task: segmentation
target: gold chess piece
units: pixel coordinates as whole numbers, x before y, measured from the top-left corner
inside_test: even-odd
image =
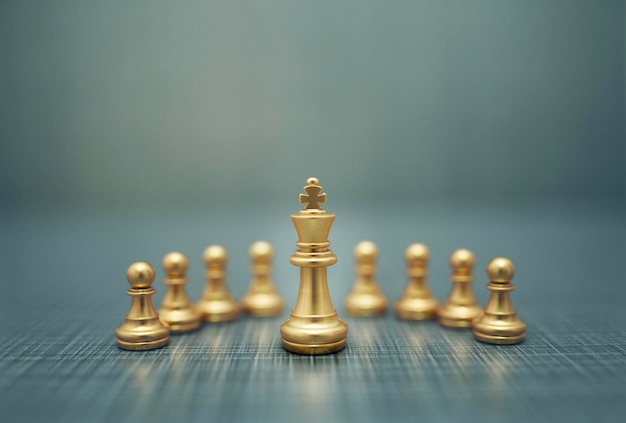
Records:
[[[272,246],[268,242],[262,241],[257,241],[250,247],[249,254],[252,261],[252,280],[248,291],[242,300],[244,310],[250,315],[261,317],[278,315],[282,312],[284,304],[283,299],[277,291],[272,281],[271,275],[274,252]]]
[[[487,267],[487,274],[491,282],[486,286],[490,293],[490,297],[483,313],[474,321],[473,332],[476,339],[482,342],[494,344],[514,344],[522,342],[525,337],[526,325],[517,315],[511,303],[509,292],[516,288],[510,283],[516,272],[513,263],[507,258],[499,257],[491,260]]]
[[[341,350],[345,347],[348,329],[347,324],[339,318],[332,304],[327,284],[327,267],[336,263],[337,259],[329,248],[328,236],[335,216],[321,209],[321,204],[325,204],[326,196],[317,178],[309,178],[304,189],[306,194],[300,194],[299,201],[306,206],[296,214],[290,215],[299,239],[297,243],[298,250],[290,257],[290,263],[300,267],[300,287],[295,306],[290,317],[280,327],[282,345],[287,350],[295,353],[312,355],[333,353]]]
[[[428,263],[430,254],[428,249],[425,245],[416,243],[408,246],[405,252],[405,257],[407,264],[407,271],[408,281],[404,292],[401,298],[396,302],[395,307],[396,314],[398,318],[408,320],[426,320],[434,318],[437,314],[438,302],[431,293],[426,280],[428,272]]]
[[[159,310],[159,316],[161,320],[169,325],[171,333],[176,333],[187,332],[198,328],[201,323],[201,317],[199,312],[189,298],[184,288],[188,282],[186,274],[189,265],[187,257],[179,252],[171,252],[166,255],[163,260],[162,265],[166,275],[163,281],[167,288]]]
[[[169,327],[160,321],[152,302],[152,296],[157,291],[151,287],[155,278],[154,268],[146,262],[135,262],[128,267],[127,274],[127,279],[131,287],[127,292],[131,299],[131,305],[129,313],[125,316],[125,322],[116,329],[115,333],[118,347],[129,350],[147,350],[159,348],[167,344],[169,340]]]
[[[376,263],[378,255],[377,245],[370,241],[364,241],[357,244],[354,250],[354,255],[356,262],[356,268],[357,278],[352,290],[346,299],[344,304],[347,311],[350,315],[362,317],[381,315],[385,313],[387,306],[387,300],[377,284],[376,277]]]
[[[452,273],[450,278],[453,283],[452,289],[445,303],[438,311],[439,321],[443,326],[458,328],[467,328],[472,326],[472,320],[482,312],[482,308],[479,306],[471,288],[471,283],[474,278],[472,271],[475,263],[475,258],[472,252],[466,249],[458,249],[450,256],[450,265],[452,269]]]
[[[213,245],[206,248],[203,254],[206,268],[205,274],[207,282],[201,298],[198,303],[197,307],[203,319],[208,322],[224,322],[234,320],[238,318],[240,311],[240,305],[234,300],[225,283],[226,275],[226,264],[228,260],[228,255],[226,251],[223,247],[217,245]]]

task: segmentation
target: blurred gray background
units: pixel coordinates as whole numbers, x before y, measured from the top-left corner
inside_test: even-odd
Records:
[[[396,297],[404,284],[403,251],[410,242],[424,242],[431,248],[433,289],[441,299],[449,289],[447,258],[455,248],[466,247],[476,251],[479,281],[484,280],[484,267],[490,258],[502,254],[516,261],[520,281],[548,292],[551,285],[540,281],[564,279],[563,268],[573,272],[568,282],[576,294],[600,293],[587,283],[601,265],[622,275],[621,258],[625,252],[624,213],[626,176],[625,115],[626,9],[622,1],[300,1],[286,0],[216,1],[76,1],[0,2],[0,210],[3,283],[15,298],[32,301],[31,291],[65,301],[63,287],[86,288],[85,295],[101,295],[97,287],[105,283],[113,301],[126,308],[124,272],[130,262],[143,259],[157,266],[165,253],[178,249],[191,257],[192,294],[197,298],[203,285],[201,252],[208,244],[222,244],[231,252],[231,289],[239,298],[249,282],[248,246],[255,240],[266,239],[276,247],[276,281],[292,304],[297,291],[297,269],[287,263],[297,240],[288,215],[300,209],[297,199],[307,177],[318,176],[328,195],[327,209],[338,214],[329,240],[340,261],[331,272],[333,295],[345,296],[353,280],[352,248],[360,240],[371,239],[380,245],[380,279],[387,296]],[[553,286],[554,297],[542,296],[548,302],[563,299],[563,291]]]
[[[626,8],[623,1],[529,0],[521,1],[371,0],[0,1],[0,371],[0,421],[124,421],[133,417],[150,421],[204,421],[212,415],[226,422],[241,414],[250,421],[292,421],[295,414],[305,421],[366,421],[376,416],[422,417],[428,421],[588,420],[619,421],[624,414],[626,255]],[[278,320],[243,319],[227,325],[205,325],[200,332],[173,338],[170,347],[148,354],[124,353],[116,348],[113,333],[129,308],[125,270],[132,261],[147,260],[157,268],[155,305],[163,298],[161,258],[176,249],[190,256],[188,293],[196,301],[205,285],[201,252],[208,244],[222,244],[230,253],[228,284],[234,296],[241,299],[250,281],[249,244],[262,238],[272,242],[276,251],[274,279],[290,313],[298,291],[298,269],[288,263],[298,241],[288,215],[299,210],[298,195],[310,175],[318,177],[328,196],[327,209],[337,214],[329,239],[339,262],[327,272],[334,305],[345,318],[342,303],[355,278],[352,248],[366,238],[380,245],[378,282],[391,303],[400,296],[406,283],[404,249],[412,242],[424,242],[431,250],[429,285],[441,302],[450,290],[448,258],[455,248],[467,247],[476,253],[476,295],[483,306],[487,300],[485,266],[493,256],[509,256],[516,265],[514,305],[529,327],[526,343],[510,349],[478,345],[467,332],[447,331],[433,323],[397,322],[391,312],[386,319],[352,320],[346,352],[316,359],[289,355],[279,348]]]
[[[174,202],[248,204],[251,208],[293,197],[311,174],[319,177],[334,202],[368,203],[372,196],[425,203],[597,201],[623,204],[625,191],[624,95],[624,6],[622,1],[471,1],[221,1],[4,1],[0,4],[0,199],[2,206],[170,204]]]

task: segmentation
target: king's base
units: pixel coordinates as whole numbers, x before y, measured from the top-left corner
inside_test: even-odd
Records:
[[[314,345],[297,343],[281,339],[283,348],[288,351],[294,353],[306,355],[318,355],[329,354],[334,353],[340,351],[345,348],[346,343],[347,339],[345,337],[344,339],[334,342],[326,344],[320,344]]]
[[[329,354],[342,350],[345,346],[347,338],[348,328],[344,321],[337,317],[336,313],[323,315],[302,316],[292,312],[290,319],[286,320],[281,326],[280,331],[283,348],[291,352],[300,354],[311,355]]]
[[[490,335],[478,332],[474,330],[473,332],[474,336],[478,341],[491,344],[498,344],[502,345],[517,344],[523,342],[525,338],[525,333],[517,335],[511,336],[504,336]]]
[[[146,350],[150,350],[160,348],[168,344],[169,340],[169,336],[159,339],[150,341],[132,342],[122,340],[118,338],[117,343],[118,347],[127,350],[142,351]]]

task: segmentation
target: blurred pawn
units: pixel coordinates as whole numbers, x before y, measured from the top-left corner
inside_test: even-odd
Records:
[[[203,254],[206,269],[205,274],[207,282],[201,298],[198,303],[197,307],[203,319],[208,322],[224,322],[234,320],[238,318],[240,311],[240,305],[234,300],[227,287],[225,282],[226,274],[226,266],[228,259],[228,255],[226,251],[223,247],[217,245],[213,245],[206,248]]]
[[[258,241],[251,245],[249,253],[252,263],[252,280],[248,291],[242,300],[244,310],[250,315],[260,317],[279,315],[283,309],[284,302],[274,285],[271,278],[272,266],[272,262],[274,254],[272,246],[268,242],[262,241]]]
[[[466,249],[458,249],[450,256],[450,264],[452,271],[450,278],[453,283],[452,289],[445,303],[438,311],[439,321],[444,326],[456,328],[468,328],[472,326],[472,322],[482,311],[471,289],[471,282],[474,280],[473,271],[475,260],[473,253]]]
[[[186,274],[188,267],[188,260],[184,254],[177,252],[171,252],[164,257],[162,264],[166,276],[163,281],[167,288],[159,312],[159,318],[170,326],[171,333],[178,333],[190,331],[196,329],[200,326],[201,320],[200,314],[189,298],[185,290],[186,285],[188,281]]]
[[[407,264],[407,271],[408,281],[404,292],[401,298],[396,302],[395,307],[397,317],[401,319],[410,320],[426,320],[434,318],[437,311],[438,303],[430,291],[426,279],[428,273],[429,251],[425,245],[416,243],[408,246],[405,252],[405,257]]]
[[[510,283],[516,271],[513,264],[508,258],[499,257],[491,260],[487,267],[487,274],[491,282],[486,286],[491,293],[483,314],[474,321],[473,333],[476,339],[482,342],[494,344],[516,344],[521,342],[525,339],[526,325],[518,316],[511,303],[509,293],[516,288]]]
[[[364,241],[357,244],[354,250],[354,257],[356,261],[356,269],[357,277],[352,290],[346,299],[344,304],[347,312],[353,316],[363,317],[381,315],[385,313],[387,306],[387,300],[377,284],[376,277],[376,263],[378,255],[378,251],[377,246],[372,242],[368,241]]]
[[[118,347],[128,350],[149,350],[158,348],[167,344],[169,340],[169,327],[160,321],[152,302],[152,296],[157,291],[151,287],[155,278],[154,268],[146,262],[135,262],[127,269],[127,279],[131,287],[127,292],[131,299],[131,306],[123,324],[116,329],[115,333]]]

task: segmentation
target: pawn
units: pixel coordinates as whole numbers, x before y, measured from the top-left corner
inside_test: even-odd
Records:
[[[225,282],[226,274],[226,264],[228,260],[228,255],[226,251],[223,247],[217,245],[213,245],[206,248],[203,254],[206,268],[205,274],[207,281],[203,294],[197,306],[203,319],[208,322],[224,322],[234,320],[238,318],[240,311],[240,306],[233,298],[228,289]]]
[[[154,281],[155,275],[153,267],[144,261],[131,264],[127,271],[127,279],[131,287],[127,292],[131,299],[131,306],[123,324],[116,329],[115,333],[118,347],[128,350],[147,350],[159,348],[167,344],[169,340],[169,327],[160,321],[152,302],[152,295],[157,292],[151,286]]]
[[[189,298],[184,288],[188,282],[186,275],[188,267],[188,260],[182,253],[176,252],[171,252],[164,257],[162,264],[166,276],[163,281],[167,289],[159,310],[159,316],[162,321],[168,324],[172,333],[176,333],[187,332],[196,329],[200,326],[201,320],[200,314]]]
[[[500,257],[492,259],[487,267],[487,275],[491,281],[486,287],[491,293],[483,314],[474,321],[473,333],[476,339],[482,342],[494,344],[514,344],[522,342],[525,338],[526,324],[518,318],[516,312],[511,303],[509,293],[515,288],[510,282],[514,276],[515,270],[513,263],[509,259]]]
[[[444,305],[440,307],[438,312],[440,324],[448,327],[459,328],[468,328],[472,326],[472,322],[482,311],[471,289],[471,283],[473,280],[473,268],[475,263],[475,259],[473,253],[466,249],[458,249],[450,256],[450,264],[452,271],[450,278],[453,283],[452,289]]]
[[[385,313],[387,306],[387,299],[381,291],[376,281],[376,262],[378,254],[377,246],[372,242],[368,241],[364,241],[357,244],[354,250],[354,255],[356,262],[356,269],[357,277],[352,290],[346,299],[344,305],[349,315],[363,317],[381,315]]]
[[[252,261],[252,280],[248,291],[242,300],[244,310],[250,315],[260,317],[279,315],[283,311],[284,302],[274,285],[271,278],[272,262],[274,252],[270,243],[263,241],[257,241],[250,247],[249,254]]]
[[[407,271],[408,281],[404,292],[401,298],[396,302],[395,307],[397,317],[401,319],[410,320],[426,320],[434,318],[436,315],[438,303],[431,293],[427,284],[426,277],[428,272],[429,250],[424,244],[412,244],[405,250],[405,257],[407,264]]]

